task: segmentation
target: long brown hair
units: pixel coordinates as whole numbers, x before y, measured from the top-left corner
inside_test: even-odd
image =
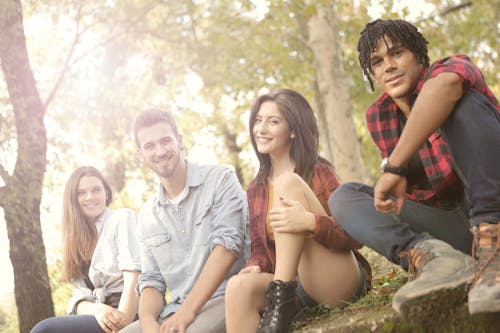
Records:
[[[252,106],[249,121],[249,128],[252,145],[260,163],[257,179],[264,182],[269,177],[271,170],[271,162],[269,154],[261,154],[257,149],[255,138],[253,134],[253,129],[259,109],[264,102],[271,101],[275,102],[289,125],[289,129],[295,136],[291,143],[290,152],[290,157],[295,163],[295,172],[308,183],[310,183],[315,163],[320,162],[330,164],[327,160],[319,156],[318,150],[319,136],[316,119],[313,111],[310,105],[304,97],[296,91],[289,89],[279,89],[273,92],[259,96]]]
[[[66,282],[71,282],[78,278],[82,277],[86,274],[84,264],[91,260],[98,239],[97,230],[95,224],[86,218],[81,209],[78,200],[78,188],[81,177],[97,177],[102,183],[106,193],[106,206],[109,205],[112,199],[112,192],[109,185],[101,173],[95,168],[91,166],[84,166],[76,169],[71,175],[66,184],[63,199],[62,229],[63,243],[62,274],[62,280]]]

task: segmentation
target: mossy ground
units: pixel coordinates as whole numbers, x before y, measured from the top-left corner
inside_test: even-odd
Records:
[[[329,308],[322,305],[308,310],[305,316],[301,321],[294,323],[293,332],[298,333],[312,332],[317,333],[362,333],[366,332],[395,333],[426,333],[430,332],[449,333],[500,333],[500,313],[473,316],[469,315],[466,303],[446,313],[438,314],[433,322],[429,323],[409,322],[400,319],[391,306],[392,298],[397,289],[407,281],[407,274],[397,266],[390,263],[384,258],[369,249],[363,249],[362,252],[372,265],[373,277],[372,289],[367,295],[356,302],[343,308]]]

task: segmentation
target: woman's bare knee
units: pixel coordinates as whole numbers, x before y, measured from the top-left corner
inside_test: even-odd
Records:
[[[242,280],[244,280],[243,274],[239,275],[240,274],[232,276],[229,280],[227,284],[225,293],[226,297],[226,299],[234,297],[239,297],[242,290],[246,289],[244,287],[243,289],[244,283]]]
[[[273,187],[276,193],[281,193],[283,194],[292,192],[300,192],[300,189],[309,189],[309,187],[305,181],[297,174],[293,172],[287,172],[282,174],[275,179],[273,183]]]

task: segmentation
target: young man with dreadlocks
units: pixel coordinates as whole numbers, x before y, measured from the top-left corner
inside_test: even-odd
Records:
[[[464,303],[468,292],[468,305],[470,313],[500,312],[500,106],[477,66],[465,55],[456,55],[439,60],[430,65],[426,40],[413,25],[401,20],[377,20],[368,24],[361,34],[358,46],[360,64],[373,90],[373,79],[384,91],[366,113],[368,128],[382,155],[382,173],[374,188],[355,183],[346,183],[333,193],[329,202],[332,215],[350,236],[380,253],[409,272],[412,280],[397,291],[393,299],[393,308],[405,318],[427,318]]]

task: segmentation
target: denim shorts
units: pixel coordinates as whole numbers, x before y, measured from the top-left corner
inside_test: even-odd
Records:
[[[297,283],[297,287],[295,293],[301,305],[306,308],[312,307],[320,305],[315,301],[308,295],[304,289],[298,275],[296,278]],[[360,287],[354,296],[350,300],[346,301],[342,307],[348,305],[348,304],[357,300],[364,296],[367,292],[366,278],[366,274],[361,264],[357,260],[360,273]]]

